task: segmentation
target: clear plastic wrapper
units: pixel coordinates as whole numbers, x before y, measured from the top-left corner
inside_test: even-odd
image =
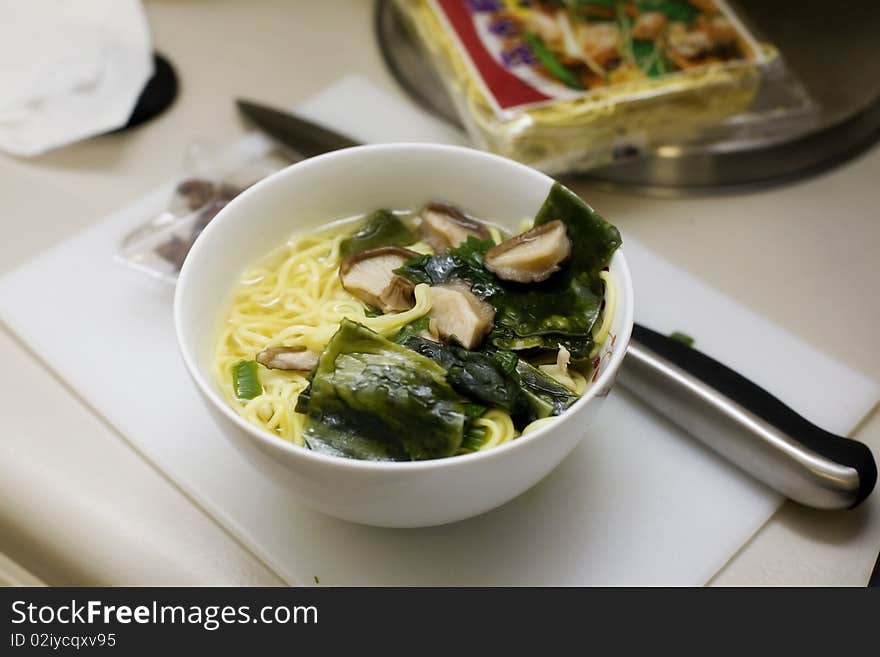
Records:
[[[167,207],[154,218],[127,236],[116,256],[118,260],[137,269],[171,282],[176,280],[185,258],[198,235],[229,201],[256,182],[291,163],[290,157],[266,146],[261,139],[240,149],[223,149],[203,143],[196,143],[188,149],[184,159],[183,171],[170,194]]]
[[[553,173],[581,171],[646,152],[661,144],[692,141],[706,129],[749,110],[759,89],[764,71],[779,58],[772,45],[758,42],[724,0],[395,0],[444,82],[472,139],[478,146]]]

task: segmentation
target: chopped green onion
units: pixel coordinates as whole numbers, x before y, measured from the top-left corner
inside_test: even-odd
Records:
[[[676,331],[668,335],[671,339],[682,343],[689,347],[693,345],[695,341],[692,337],[684,333]]]
[[[256,361],[241,361],[232,367],[233,388],[236,398],[240,400],[250,400],[262,394],[262,387],[259,380],[258,365]]]
[[[475,419],[480,417],[486,412],[487,408],[486,406],[474,403],[466,403],[464,406],[465,415],[471,419]]]
[[[526,42],[535,56],[551,75],[569,87],[580,90],[584,89],[582,82],[572,71],[565,67],[545,45],[538,35],[528,31],[524,36]]]
[[[486,440],[486,431],[485,427],[480,427],[470,426],[466,431],[461,446],[462,451],[471,452],[478,451],[482,447]]]

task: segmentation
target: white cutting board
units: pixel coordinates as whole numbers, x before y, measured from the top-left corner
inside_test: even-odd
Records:
[[[719,458],[617,387],[609,399],[605,410],[577,450],[547,479],[518,499],[489,514],[454,525],[429,529],[385,530],[349,524],[310,511],[263,477],[220,437],[192,387],[177,352],[171,317],[172,287],[114,262],[113,256],[122,237],[165,206],[171,186],[160,189],[0,280],[0,319],[48,365],[131,442],[290,583],[345,585],[528,585],[644,584],[697,585],[705,583],[775,511],[782,499]],[[696,280],[624,235],[624,248],[633,271],[638,321],[662,331],[683,330],[696,337],[700,348],[735,367],[822,426],[846,435],[877,402],[878,386]],[[365,141],[411,140],[456,141],[460,136],[360,78],[347,78],[304,104],[302,111]],[[258,151],[267,144],[253,137],[238,146],[240,153]],[[347,108],[359,106],[356,123]],[[736,326],[736,341],[731,340],[730,326]]]

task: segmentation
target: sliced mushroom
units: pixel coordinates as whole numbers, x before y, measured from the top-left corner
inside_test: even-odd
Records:
[[[668,33],[668,41],[667,54],[678,64],[682,64],[686,67],[690,63],[685,60],[693,59],[711,50],[713,44],[709,36],[706,32],[698,30],[689,31],[685,24],[677,22],[671,24]]]
[[[634,39],[645,40],[655,40],[662,32],[668,23],[668,19],[662,12],[650,11],[640,15],[632,27],[631,34]]]
[[[320,356],[318,352],[308,350],[303,347],[281,347],[268,348],[256,355],[256,361],[268,368],[272,369],[302,371],[310,371],[316,367]]]
[[[466,348],[472,349],[478,345],[492,328],[495,312],[491,305],[477,298],[471,291],[467,284],[459,281],[454,281],[446,284],[434,286],[430,288],[431,307],[429,324],[431,332],[444,340],[453,339]]]
[[[601,66],[604,66],[606,62],[618,56],[620,52],[621,32],[616,22],[586,22],[578,24],[578,38],[584,55]]]
[[[421,218],[420,231],[423,238],[437,253],[441,253],[462,243],[470,236],[475,236],[483,240],[490,239],[490,234],[483,224],[467,216],[455,207],[439,203],[429,203],[422,210],[420,214]]]
[[[340,278],[344,288],[370,305],[386,312],[398,312],[407,310],[414,305],[413,284],[406,279],[394,273],[394,270],[402,266],[406,261],[419,256],[416,252],[397,246],[384,246],[355,253],[344,258],[340,265]]]
[[[712,18],[704,17],[705,30],[714,44],[723,46],[735,43],[738,37],[738,33],[734,25],[726,18],[722,16],[713,16]]]
[[[571,254],[571,243],[566,233],[565,225],[559,219],[539,226],[505,241],[488,250],[484,257],[484,264],[487,269],[503,280],[525,283],[544,281],[559,269],[561,265]]]

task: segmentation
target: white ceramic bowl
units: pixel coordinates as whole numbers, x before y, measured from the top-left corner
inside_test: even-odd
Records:
[[[184,361],[221,432],[272,480],[296,494],[307,506],[352,522],[391,527],[416,527],[449,523],[489,511],[526,491],[553,470],[581,440],[611,387],[626,350],[633,324],[633,297],[630,276],[623,254],[618,250],[609,267],[617,282],[618,302],[612,326],[613,342],[602,356],[599,375],[586,394],[552,425],[490,450],[438,460],[405,463],[360,461],[324,455],[285,442],[242,419],[224,400],[210,372],[210,360],[222,310],[242,270],[295,233],[310,231],[328,222],[384,207],[415,208],[432,199],[450,202],[477,217],[516,231],[524,218],[533,218],[554,182],[544,174],[512,161],[471,149],[425,144],[387,144],[342,150],[303,161],[273,175],[244,192],[217,215],[195,243],[181,271],[175,298],[175,325]]]

